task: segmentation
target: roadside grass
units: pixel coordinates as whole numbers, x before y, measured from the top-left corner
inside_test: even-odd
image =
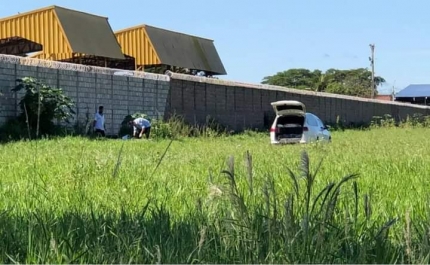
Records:
[[[428,128],[398,128],[392,127],[358,131],[349,130],[332,132],[332,144],[317,143],[308,145],[270,146],[267,134],[249,133],[225,137],[200,137],[171,140],[92,140],[76,137],[58,139],[18,142],[0,145],[0,226],[0,262],[6,263],[286,263],[429,263],[429,199],[430,145]],[[322,159],[320,169],[313,175]]]

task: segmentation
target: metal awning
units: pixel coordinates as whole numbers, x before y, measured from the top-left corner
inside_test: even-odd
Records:
[[[43,45],[40,44],[21,37],[15,36],[16,37],[12,37],[1,39],[0,40],[0,54],[6,54],[18,56],[25,56],[29,53],[31,53],[38,52],[43,50]]]
[[[64,62],[87,65],[92,66],[104,67],[117,69],[130,70],[135,70],[135,58],[124,54],[125,59],[117,59],[97,56],[89,55],[84,55],[76,54],[71,58],[62,60],[60,61]]]

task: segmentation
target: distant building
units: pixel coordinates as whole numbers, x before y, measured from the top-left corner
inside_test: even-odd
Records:
[[[393,101],[393,96],[390,94],[386,95],[380,94],[381,95],[377,95],[376,94],[375,99],[389,101]]]
[[[411,84],[399,92],[395,95],[395,99],[396,101],[412,103],[412,104],[429,105],[430,105],[430,84]]]
[[[135,59],[129,56],[123,54],[120,46],[108,21],[108,18],[61,7],[55,5],[3,18],[0,18],[0,54],[4,54],[50,60],[105,67],[134,70],[135,66]]]
[[[146,25],[140,25],[118,31],[114,33],[107,17],[100,16],[53,5],[0,19],[0,54],[4,54],[41,59],[127,70],[139,70],[147,72],[164,74],[166,71],[210,77],[227,74],[226,70],[216,49],[213,40]],[[126,74],[121,71],[117,74]]]
[[[136,59],[136,69],[147,72],[164,74],[167,70],[175,72],[203,76],[226,75],[227,73],[215,46],[213,40],[182,33],[155,27],[144,24],[129,28],[116,31],[115,35],[122,48],[122,52],[131,56]]]

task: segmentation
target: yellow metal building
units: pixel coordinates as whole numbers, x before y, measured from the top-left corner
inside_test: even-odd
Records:
[[[0,18],[0,53],[10,54],[22,56],[28,56],[43,59],[112,67],[119,68],[128,68],[124,65],[132,61],[131,69],[135,68],[134,58],[124,55],[112,29],[107,18],[65,8],[56,6],[47,7],[5,18]]]
[[[121,30],[115,32],[116,37],[122,48],[122,52],[135,58],[136,62],[137,70],[142,70],[150,72],[162,73],[167,70],[184,69],[200,71],[204,71],[210,75],[225,75],[226,72],[224,67],[212,40],[181,33],[146,25],[137,26]]]
[[[130,55],[135,58],[138,70],[143,70],[142,67],[146,65],[155,65],[162,64],[153,46],[145,29],[145,25],[141,25],[134,27],[125,29],[115,32],[116,37],[122,48],[122,52]]]

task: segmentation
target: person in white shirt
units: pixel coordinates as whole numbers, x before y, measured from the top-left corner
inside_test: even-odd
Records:
[[[141,139],[143,134],[144,132],[147,140],[149,137],[151,128],[151,124],[149,120],[142,118],[137,118],[131,121],[130,122],[130,123],[133,127],[133,136],[140,139]]]
[[[105,137],[105,123],[103,111],[103,106],[99,106],[98,112],[95,115],[93,126],[96,134],[99,136]]]

